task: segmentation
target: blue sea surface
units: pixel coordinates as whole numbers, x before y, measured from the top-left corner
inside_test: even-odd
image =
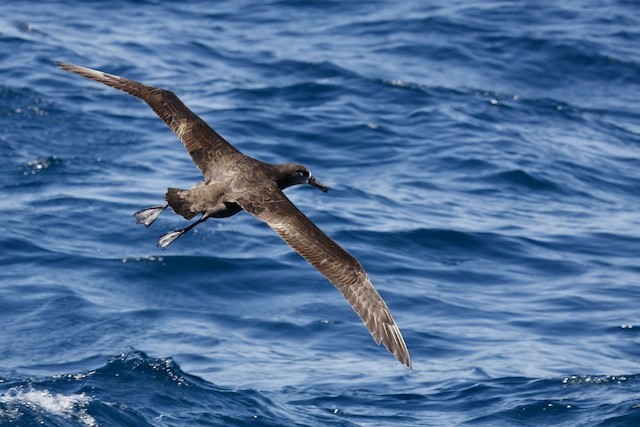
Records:
[[[513,1],[188,1],[118,0],[91,2],[56,1],[0,3],[0,426],[541,426],[640,426],[640,2],[627,0]],[[331,188],[327,195],[308,186],[291,187],[286,194],[322,229],[360,260],[397,320],[411,353],[413,369],[407,369],[376,343],[340,293],[264,224],[244,212],[228,219],[210,219],[163,251],[156,246],[157,236],[188,223],[168,210],[149,229],[135,224],[134,211],[161,203],[167,187],[188,188],[202,179],[182,144],[145,104],[126,94],[55,68],[54,60],[80,64],[169,89],[241,151],[266,162],[301,162]]]

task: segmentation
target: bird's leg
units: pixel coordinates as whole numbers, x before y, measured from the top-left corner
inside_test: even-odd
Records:
[[[159,237],[158,242],[158,246],[164,250],[179,237],[200,223],[207,219],[207,215],[202,215],[202,217],[195,222],[186,227],[182,229],[170,232],[163,235]]]
[[[145,225],[147,227],[149,227],[169,205],[164,206],[159,206],[143,209],[135,213],[134,214],[137,223]]]

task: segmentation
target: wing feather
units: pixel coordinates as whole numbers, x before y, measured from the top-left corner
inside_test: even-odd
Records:
[[[402,335],[386,304],[374,287],[359,261],[347,252],[323,232],[310,220],[275,186],[268,191],[254,192],[249,199],[246,193],[236,201],[242,208],[266,223],[282,237],[284,241],[292,247],[330,281],[344,296],[369,330],[376,344],[382,344],[402,363],[411,368],[410,356]]]
[[[147,85],[139,82],[85,67],[56,61],[57,66],[65,70],[123,91],[142,100],[150,106],[153,110],[173,131],[183,143],[196,165],[206,177],[210,165],[216,162],[224,156],[242,155],[237,149],[230,144],[194,113],[171,91]]]

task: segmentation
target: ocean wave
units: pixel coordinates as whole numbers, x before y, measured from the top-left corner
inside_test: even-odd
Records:
[[[291,409],[257,390],[236,390],[218,386],[201,378],[184,373],[171,358],[154,358],[136,350],[129,351],[110,358],[105,365],[93,370],[79,373],[60,374],[47,378],[3,378],[0,382],[0,425],[31,425],[35,423],[57,426],[96,426],[100,425],[163,426],[185,425],[220,426],[253,424],[266,425],[303,425],[290,416]],[[327,422],[333,417],[319,413],[311,417],[317,422]]]
[[[0,395],[0,425],[10,424],[15,426],[45,424],[54,426],[79,425],[94,427],[100,426],[94,418],[86,412],[91,401],[84,393],[67,395],[60,393],[52,393],[45,389],[37,390],[31,386],[25,387],[17,386]]]

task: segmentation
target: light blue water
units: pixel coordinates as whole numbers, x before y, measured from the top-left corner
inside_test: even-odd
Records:
[[[634,1],[507,2],[307,2],[299,1],[166,3],[118,0],[90,4],[58,1],[40,3],[2,2],[0,12],[0,425],[105,426],[261,425],[272,426],[543,425],[640,426],[640,260],[640,5]],[[126,94],[56,69],[53,60],[78,63],[173,90],[206,121],[243,152],[266,161],[303,163],[332,188],[326,195],[309,188],[290,188],[286,194],[319,226],[360,259],[401,326],[415,366],[408,371],[374,341],[341,295],[264,224],[243,213],[225,220],[210,220],[163,252],[155,246],[157,236],[186,223],[168,212],[148,230],[135,224],[132,212],[161,202],[167,187],[189,187],[201,178],[181,144],[147,106]]]

